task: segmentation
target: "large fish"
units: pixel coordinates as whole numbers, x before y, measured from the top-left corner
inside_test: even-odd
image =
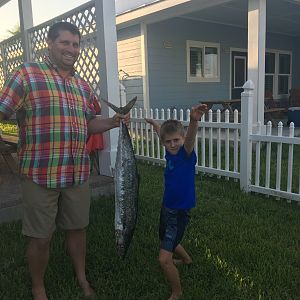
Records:
[[[132,238],[133,236],[137,218],[138,202],[138,188],[139,184],[136,160],[127,126],[120,122],[119,134],[117,151],[114,174],[115,188],[115,229],[116,243],[118,255],[124,258],[126,254]],[[127,114],[135,104],[137,98],[135,97],[125,106],[119,108],[112,104],[104,100],[105,103],[116,112],[123,115]]]

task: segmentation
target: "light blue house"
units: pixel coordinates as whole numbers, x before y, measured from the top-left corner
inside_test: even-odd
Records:
[[[139,106],[147,108],[187,108],[196,102],[240,98],[241,88],[246,80],[251,79],[256,86],[255,95],[254,120],[264,120],[264,94],[272,94],[274,99],[288,99],[290,88],[300,88],[300,0],[294,0],[196,0],[165,0],[163,1],[138,1],[137,6],[117,15],[118,59],[120,77],[126,87],[129,99],[133,94],[139,94]]]
[[[138,95],[138,106],[146,108],[187,108],[196,102],[234,99],[239,98],[245,80],[251,80],[255,85],[254,96],[253,121],[264,121],[264,100],[266,94],[270,95],[280,103],[287,99],[291,88],[300,88],[300,0],[117,0],[113,1],[93,0],[55,19],[68,20],[83,27],[82,56],[78,63],[78,69],[103,97],[118,103],[118,75],[126,89],[128,99]],[[33,28],[31,0],[19,0],[21,34],[20,39],[8,40],[0,51],[0,62],[4,65],[0,69],[0,84],[8,73],[24,60],[39,60],[46,49],[36,43],[36,35],[40,41],[45,41],[47,28],[54,19]],[[4,4],[10,0],[0,0],[0,7]],[[4,53],[16,54],[13,58]],[[117,38],[115,25],[117,25]]]

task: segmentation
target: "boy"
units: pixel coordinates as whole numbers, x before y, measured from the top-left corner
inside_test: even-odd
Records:
[[[159,136],[162,144],[166,150],[166,166],[164,175],[165,185],[163,201],[160,216],[160,224],[159,229],[160,241],[159,262],[171,286],[172,293],[168,300],[176,300],[180,298],[182,294],[182,290],[180,280],[179,273],[175,265],[180,263],[183,264],[191,264],[192,260],[188,254],[180,243],[183,237],[185,229],[190,219],[190,209],[194,207],[196,203],[195,194],[195,173],[196,155],[194,149],[195,139],[198,128],[198,122],[207,110],[206,104],[200,104],[192,108],[190,115],[190,121],[186,136],[182,124],[176,120],[167,120],[161,126],[155,121],[149,118],[145,120],[152,125]],[[173,252],[180,258],[178,259],[173,259]]]

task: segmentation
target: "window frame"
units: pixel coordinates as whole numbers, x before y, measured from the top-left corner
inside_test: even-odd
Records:
[[[293,66],[292,60],[293,58],[292,51],[266,49],[266,53],[273,53],[275,56],[275,68],[274,73],[265,73],[265,76],[273,76],[273,98],[276,99],[284,99],[288,97],[289,95],[289,90],[291,89],[292,79],[292,64]],[[279,56],[282,54],[289,55],[290,57],[290,64],[289,68],[290,73],[288,74],[283,74],[279,73]],[[288,89],[287,94],[278,94],[279,82],[279,76],[287,76],[288,78]]]
[[[188,40],[186,42],[186,50],[187,78],[187,82],[190,83],[213,82],[220,82],[220,44],[218,43],[212,43],[200,41]],[[207,47],[212,48],[216,48],[217,50],[217,76],[215,77],[207,77],[209,78],[203,77],[194,77],[190,76],[190,48],[193,48],[191,47],[199,48],[203,49],[203,54],[204,52],[203,59],[203,68],[205,71],[205,48]]]

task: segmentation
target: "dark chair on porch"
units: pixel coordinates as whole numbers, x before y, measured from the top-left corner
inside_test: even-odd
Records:
[[[282,100],[279,102],[275,100],[274,101],[273,95],[271,91],[266,91],[265,94],[264,106],[265,118],[266,122],[271,121],[274,126],[278,123],[278,119],[284,115],[288,110],[289,102],[287,101]]]
[[[300,89],[292,88],[291,90],[290,88],[289,102],[289,106],[292,107],[300,107]]]
[[[295,127],[300,127],[300,89],[295,88],[291,88],[293,89],[290,89],[289,103],[288,116],[288,123],[289,125],[292,121],[294,123]]]

